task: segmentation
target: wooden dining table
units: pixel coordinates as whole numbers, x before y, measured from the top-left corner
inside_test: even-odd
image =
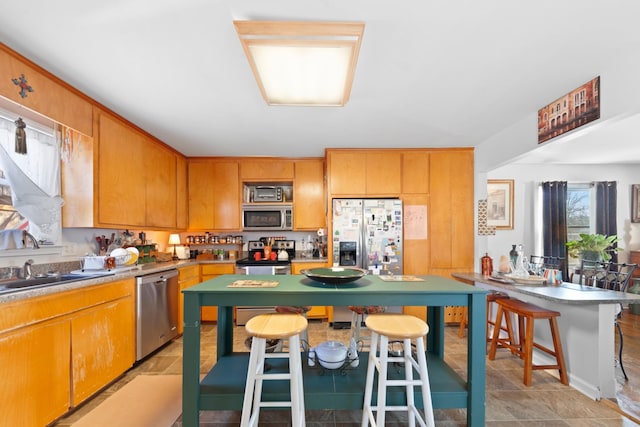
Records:
[[[254,275],[251,280],[278,283],[274,286],[235,287],[234,283],[247,279],[247,275],[223,275],[184,290],[183,382],[182,397],[183,412],[182,419],[184,427],[198,427],[200,410],[241,410],[248,362],[248,351],[233,352],[234,306],[316,305],[333,306],[355,305],[426,306],[429,331],[427,338],[428,367],[434,408],[467,408],[467,426],[478,427],[485,425],[485,348],[486,290],[438,276],[415,276],[409,281],[386,281],[377,276],[365,276],[353,282],[344,284],[327,284],[312,280],[303,275]],[[317,365],[303,367],[306,409],[362,409],[368,356],[363,351],[358,367],[334,370],[326,370]],[[467,306],[469,315],[468,356],[465,379],[445,362],[445,310],[446,306]],[[217,337],[217,361],[211,370],[201,379],[201,328],[200,311],[203,306],[218,306]],[[265,384],[264,394],[275,400],[286,398],[288,388],[267,389]],[[404,400],[404,391],[388,392],[388,401],[400,403]]]

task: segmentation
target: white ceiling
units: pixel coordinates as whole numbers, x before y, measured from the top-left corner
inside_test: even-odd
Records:
[[[640,4],[637,0],[409,0],[392,2],[388,0],[113,0],[107,1],[69,0],[47,1],[38,0],[0,1],[0,37],[1,41],[188,156],[236,155],[323,156],[325,147],[419,147],[474,146],[594,77],[609,64],[638,51]],[[267,106],[261,97],[233,26],[233,19],[340,21],[363,21],[366,25],[350,101],[343,108]],[[609,130],[596,126],[588,136],[602,157],[602,133]],[[534,154],[542,158],[559,154],[544,151],[561,149],[562,144],[549,144]],[[637,134],[637,119],[625,125]]]

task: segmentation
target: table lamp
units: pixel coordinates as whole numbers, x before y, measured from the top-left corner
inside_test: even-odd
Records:
[[[173,245],[173,255],[172,260],[177,260],[178,259],[176,251],[176,245],[178,245],[181,243],[180,240],[180,235],[178,234],[171,234],[170,233],[168,245]]]

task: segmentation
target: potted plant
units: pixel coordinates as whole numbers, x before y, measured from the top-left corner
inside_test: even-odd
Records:
[[[622,249],[612,246],[620,240],[617,235],[608,236],[600,234],[585,234],[581,233],[579,240],[570,241],[566,243],[569,256],[591,261],[609,261],[611,258],[611,251],[619,251]]]

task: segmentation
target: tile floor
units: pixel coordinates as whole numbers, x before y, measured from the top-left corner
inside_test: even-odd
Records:
[[[495,361],[487,361],[486,425],[490,427],[503,426],[551,426],[638,426],[635,422],[621,415],[614,404],[605,401],[595,402],[570,387],[564,386],[553,376],[542,371],[534,371],[533,385],[527,388],[522,382],[522,362],[505,352],[499,353]],[[180,337],[134,367],[119,380],[75,411],[53,425],[60,427],[69,426],[138,374],[181,374],[182,368],[181,360],[182,342]],[[322,411],[308,411],[307,422],[308,427],[354,427],[360,425],[360,411]],[[466,338],[459,338],[457,325],[446,327],[446,362],[463,373],[466,363]],[[311,346],[327,340],[347,341],[349,330],[333,330],[326,322],[311,321],[309,327]],[[239,422],[239,411],[202,411],[200,419],[202,427],[218,427],[237,426]],[[201,372],[207,372],[215,362],[215,343],[216,335],[215,324],[203,326],[202,355]],[[437,427],[460,427],[466,425],[466,409],[453,410],[435,410]],[[262,411],[260,426],[288,426],[286,411]],[[244,328],[238,328],[234,349],[244,349]],[[406,426],[401,414],[396,416],[392,423],[386,424],[393,427]],[[172,427],[182,427],[180,417]]]

